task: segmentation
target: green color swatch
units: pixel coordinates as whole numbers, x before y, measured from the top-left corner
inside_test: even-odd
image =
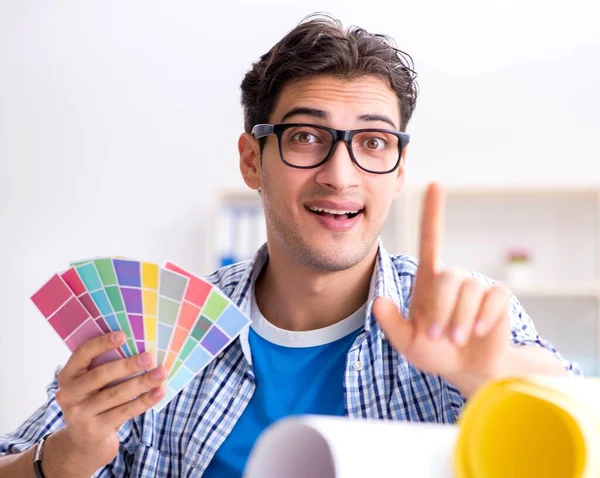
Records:
[[[228,304],[228,300],[223,296],[213,290],[210,295],[204,307],[203,311],[203,315],[207,317],[213,321],[217,319]]]

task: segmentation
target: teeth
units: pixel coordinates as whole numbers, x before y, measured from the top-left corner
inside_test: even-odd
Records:
[[[351,214],[355,214],[359,212],[359,210],[347,211],[343,211],[324,208],[310,207],[309,205],[308,209],[315,212],[323,212],[331,214],[340,215]]]

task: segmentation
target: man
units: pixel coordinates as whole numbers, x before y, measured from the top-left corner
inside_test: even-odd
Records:
[[[163,397],[164,369],[154,367],[145,355],[112,362],[88,371],[91,359],[123,343],[122,333],[94,339],[77,349],[48,389],[48,401],[18,430],[0,440],[0,477],[34,477],[34,451],[43,445],[39,476],[53,477],[122,476],[182,476],[239,477],[255,439],[269,425],[284,416],[309,413],[402,420],[452,423],[456,421],[467,398],[488,380],[504,376],[529,374],[578,375],[580,370],[562,357],[538,335],[531,320],[508,289],[478,274],[440,267],[444,196],[440,186],[431,184],[424,199],[419,259],[388,255],[378,237],[394,197],[403,187],[409,137],[404,133],[415,105],[417,93],[410,57],[394,48],[390,40],[354,27],[346,31],[331,17],[313,17],[301,23],[255,63],[241,84],[246,129],[239,139],[240,167],[245,183],[261,194],[267,223],[267,243],[251,261],[222,268],[208,277],[252,317],[252,327],[159,413],[147,411]],[[152,371],[109,388],[103,386],[143,370]]]

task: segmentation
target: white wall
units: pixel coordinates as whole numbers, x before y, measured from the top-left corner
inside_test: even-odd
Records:
[[[44,385],[51,380],[54,368],[68,358],[66,349],[28,300],[30,295],[55,271],[62,269],[69,260],[92,255],[123,254],[156,261],[175,260],[201,273],[206,272],[202,247],[211,225],[204,222],[215,193],[222,187],[242,187],[237,168],[236,141],[242,126],[238,86],[250,64],[306,14],[320,9],[372,30],[391,34],[415,59],[422,93],[410,130],[412,137],[408,181],[421,182],[434,178],[449,183],[515,182],[582,183],[600,180],[600,94],[600,37],[597,33],[598,8],[590,2],[440,0],[436,1],[233,1],[204,3],[200,1],[44,1],[6,0],[0,3],[0,259],[2,266],[0,329],[0,434],[14,428],[44,401]]]

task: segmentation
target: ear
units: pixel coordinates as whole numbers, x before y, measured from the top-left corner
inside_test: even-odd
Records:
[[[395,183],[394,192],[394,196],[398,196],[402,190],[404,186],[405,178],[405,169],[407,157],[407,151],[408,147],[405,147],[402,153],[402,156],[400,164],[398,168]]]
[[[260,188],[261,184],[260,167],[260,154],[258,142],[249,133],[243,133],[238,140],[238,148],[240,159],[239,165],[241,173],[245,183],[252,189],[256,190]]]

